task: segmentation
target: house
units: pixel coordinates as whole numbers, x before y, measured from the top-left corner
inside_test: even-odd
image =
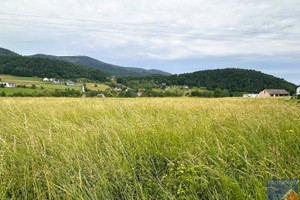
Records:
[[[188,85],[184,85],[183,87],[184,89],[188,89],[190,87]]]
[[[264,90],[259,93],[259,97],[276,97],[289,96],[289,93],[284,89],[266,89]]]
[[[121,91],[123,90],[119,87],[115,87],[115,90],[117,91]]]
[[[259,94],[243,94],[243,97],[248,98],[254,98],[259,97]]]
[[[73,83],[75,82],[70,81],[66,82],[66,85],[69,86],[74,86],[75,84]]]
[[[298,196],[296,192],[295,191],[291,189],[292,190],[290,190],[280,199],[283,200],[298,200]]]
[[[138,92],[137,95],[139,98],[142,94],[142,92]]]
[[[0,81],[0,85],[2,85],[7,88],[17,87],[16,86],[16,84],[12,82],[3,82],[1,83]]]
[[[299,100],[300,98],[300,85],[298,86],[297,86],[296,90],[296,94]]]
[[[58,83],[62,83],[62,81],[58,79],[59,80],[55,79],[52,81],[52,82],[56,84]]]
[[[43,77],[43,81],[49,81],[49,79],[45,77],[44,79]]]

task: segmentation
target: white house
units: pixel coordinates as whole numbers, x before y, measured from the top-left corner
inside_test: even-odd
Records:
[[[296,94],[298,97],[299,100],[300,98],[300,84],[298,87],[297,85]]]
[[[43,77],[43,81],[49,81],[49,79],[45,77],[44,79]]]
[[[190,87],[188,85],[184,85],[183,87],[184,89],[188,89]]]

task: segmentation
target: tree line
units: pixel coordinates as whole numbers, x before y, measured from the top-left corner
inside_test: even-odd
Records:
[[[20,56],[1,56],[0,63],[0,74],[8,74],[18,76],[23,76],[30,77],[35,76],[43,78],[44,77],[51,77],[68,79],[85,78],[92,80],[103,81],[108,81],[108,74],[97,69],[84,67],[61,61],[57,60],[52,60],[44,58],[35,58]]]
[[[169,86],[178,85],[187,85],[191,87],[204,87],[208,90],[214,90],[218,88],[222,89],[222,90],[226,89],[230,92],[242,92],[257,93],[266,88],[271,89],[285,89],[288,91],[295,91],[295,85],[284,80],[258,71],[241,69],[228,68],[226,69],[206,70],[183,74],[167,76],[163,75],[152,75],[144,77],[119,77],[117,80],[118,83],[125,85],[132,88],[156,88],[161,87],[162,84],[165,84]]]

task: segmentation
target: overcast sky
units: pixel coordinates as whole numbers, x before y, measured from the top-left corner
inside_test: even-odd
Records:
[[[181,73],[209,69],[231,67],[253,69],[268,73],[287,80],[296,84],[300,84],[300,0],[267,0],[263,1],[255,0],[151,0],[21,0],[0,0],[0,47],[7,48],[23,55],[28,55],[40,53],[58,55],[87,55],[108,63],[135,67],[159,69],[173,73]]]

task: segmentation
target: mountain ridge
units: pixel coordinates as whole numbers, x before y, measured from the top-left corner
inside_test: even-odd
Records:
[[[98,69],[108,73],[113,76],[145,76],[154,74],[171,75],[170,73],[155,69],[146,69],[134,67],[125,67],[117,65],[109,64],[88,56],[58,56],[42,54],[36,54],[29,57],[49,58],[47,59],[58,60],[59,60],[67,62],[86,67],[90,67]]]

